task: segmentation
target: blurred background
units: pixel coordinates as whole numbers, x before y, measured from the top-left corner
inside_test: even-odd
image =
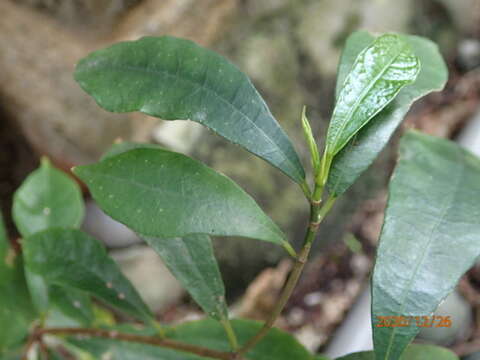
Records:
[[[71,166],[95,161],[117,138],[158,143],[201,160],[237,181],[287,233],[296,245],[302,240],[308,208],[300,190],[284,176],[261,160],[191,122],[166,122],[139,114],[111,114],[99,108],[75,83],[72,76],[76,62],[93,50],[117,41],[136,39],[142,36],[168,34],[191,39],[223,54],[249,75],[308,165],[308,149],[303,140],[300,119],[302,106],[307,104],[308,114],[318,140],[324,135],[332,107],[337,62],[345,39],[353,30],[364,29],[375,32],[396,31],[426,36],[438,43],[450,69],[450,79],[445,91],[428,96],[412,108],[403,126],[417,128],[434,135],[455,139],[478,153],[480,141],[480,0],[69,0],[0,0],[0,193],[0,204],[13,239],[17,236],[10,217],[12,195],[30,171],[37,167],[40,156],[47,155],[56,166],[68,172]],[[279,325],[291,331],[312,350],[326,350],[332,343],[332,336],[354,305],[367,284],[382,220],[388,179],[395,164],[397,135],[371,168],[335,207],[321,230],[317,247]],[[174,322],[200,315],[199,311],[153,253],[126,229],[106,216],[90,201],[86,192],[88,214],[83,228],[103,241],[162,321]],[[262,319],[274,303],[291,265],[280,249],[265,243],[242,239],[215,239],[215,247],[231,303],[237,315]],[[426,339],[450,346],[461,355],[479,352],[480,328],[476,320],[480,303],[480,267],[470,271],[462,280],[446,313],[458,312],[453,328],[420,335]],[[472,354],[468,360],[480,359],[480,355]]]

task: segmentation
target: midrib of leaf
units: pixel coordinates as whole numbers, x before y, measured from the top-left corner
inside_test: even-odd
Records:
[[[403,299],[401,309],[399,313],[401,315],[403,315],[406,307],[406,300],[410,292],[411,286],[419,270],[420,266],[423,262],[429,250],[433,240],[433,234],[442,223],[447,213],[455,199],[458,192],[460,181],[463,176],[465,172],[465,167],[461,161],[460,163],[459,176],[455,176],[455,183],[456,185],[450,197],[444,197],[449,200],[445,201],[441,215],[435,223],[433,224],[427,244],[421,254],[420,261],[418,261],[412,274],[407,284],[407,290]],[[384,360],[388,360],[389,358],[393,343],[393,341],[397,328],[393,327],[388,343],[386,355]],[[457,148],[457,153],[459,152]]]
[[[113,179],[122,182],[129,183],[133,184],[150,191],[162,193],[168,193],[174,195],[178,195],[177,192],[167,190],[148,185],[138,182],[134,180],[126,179],[104,173],[101,173],[96,176]],[[263,228],[267,230],[272,233],[273,232],[279,236],[282,241],[287,242],[283,234],[278,230],[274,228],[273,229],[262,222],[258,223],[263,226]],[[254,218],[259,221],[256,217],[249,217]],[[249,195],[245,193],[246,197]],[[150,236],[155,236],[153,235],[147,235]],[[235,184],[232,185],[236,186]],[[187,234],[190,235],[192,234]]]
[[[233,110],[238,113],[252,125],[256,129],[257,129],[264,139],[276,149],[266,154],[277,151],[283,155],[284,161],[288,161],[292,170],[293,168],[301,180],[302,176],[298,171],[294,163],[292,163],[286,153],[266,134],[264,130],[259,127],[252,119],[239,108],[215,90],[205,86],[206,80],[206,75],[204,76],[204,80],[202,84],[194,81],[187,77],[180,77],[178,74],[178,70],[179,66],[177,61],[177,69],[175,74],[170,73],[168,70],[163,70],[147,68],[149,69],[128,65],[121,65],[109,66],[99,65],[98,63],[94,64],[96,68],[112,70],[112,69],[121,71],[124,70],[129,70],[144,73],[158,75],[165,75],[174,78],[175,81],[182,80],[203,89],[208,93],[212,94]],[[263,100],[261,100],[265,110],[274,119]],[[218,132],[215,128],[208,126],[212,131],[218,134]],[[228,140],[235,144],[241,144],[233,139],[232,139]],[[259,111],[254,119],[258,119],[260,113]],[[258,155],[265,159],[265,154],[258,154]],[[248,149],[245,148],[248,152],[254,153]],[[198,122],[203,123],[203,120]]]
[[[339,137],[345,128],[346,124],[350,122],[353,114],[358,108],[359,104],[364,100],[368,93],[387,70],[398,57],[399,57],[405,46],[403,45],[398,52],[386,65],[379,73],[370,83],[358,98],[355,103],[355,105],[351,107],[345,120],[343,121],[339,131],[337,131],[334,140],[333,144],[336,145]],[[380,109],[369,118],[373,118],[381,109]],[[342,149],[340,149],[333,153],[332,156],[339,152]],[[355,62],[351,69],[354,69],[356,64]],[[345,84],[349,78],[348,75],[344,83]],[[331,117],[334,119],[336,111]],[[346,140],[347,143],[353,135]],[[366,121],[362,126],[366,124]],[[392,45],[390,48],[394,47]]]

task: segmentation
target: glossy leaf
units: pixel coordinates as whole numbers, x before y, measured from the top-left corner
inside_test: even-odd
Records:
[[[372,307],[375,351],[379,360],[396,360],[419,330],[414,319],[408,327],[376,327],[378,316],[429,316],[454,288],[461,275],[473,265],[480,253],[480,208],[477,201],[480,190],[480,160],[450,141],[411,131],[403,137],[400,146],[400,159],[389,186],[389,198],[375,264],[372,283]]]
[[[406,349],[405,353],[401,356],[400,360],[460,360],[454,353],[447,349],[438,346],[428,345],[424,345],[412,344]],[[376,360],[374,351],[367,351],[352,354],[336,359],[338,360]]]
[[[203,124],[223,137],[271,163],[300,184],[305,176],[303,168],[291,143],[246,75],[220,55],[201,47],[190,41],[167,36],[161,37],[145,37],[139,40],[119,43],[105,49],[94,52],[79,62],[75,74],[76,79],[84,90],[96,99],[98,104],[107,110],[115,112],[125,112],[138,111],[167,120],[188,119]]]
[[[147,321],[151,321],[151,313],[129,281],[121,272],[118,266],[108,255],[105,249],[97,240],[78,230],[72,229],[50,229],[31,236],[24,240],[23,246],[26,265],[29,270],[44,277],[48,283],[71,287],[87,292],[110,305],[130,315]]]
[[[336,103],[327,134],[326,143],[326,149],[327,157],[336,155],[346,144],[364,125],[393,100],[401,89],[415,80],[420,69],[420,63],[408,44],[399,35],[391,34],[386,34],[379,37],[358,55],[351,69],[344,82]]]
[[[209,359],[189,354],[147,345],[134,344],[119,341],[99,339],[71,339],[74,344],[90,352],[99,359],[106,354],[110,354],[114,360],[129,360],[137,359],[148,360],[152,359],[187,360]],[[253,360],[314,360],[313,356],[291,335],[278,329],[272,329],[267,336],[246,355],[244,359]],[[206,347],[221,351],[230,351],[230,346],[220,324],[214,320],[207,319],[182,324],[171,331],[168,337],[176,340]],[[232,324],[241,344],[245,342],[261,328],[262,323],[246,320],[233,320]]]
[[[258,206],[255,201],[231,180],[200,163],[184,155],[165,150],[140,148],[126,152],[91,165],[77,167],[73,170],[87,185],[98,204],[107,214],[144,236],[163,238],[183,237],[190,234],[200,233],[221,236],[243,236],[272,242],[288,246],[283,233]]]
[[[221,321],[228,319],[228,311],[225,299],[225,289],[215,256],[213,250],[210,238],[206,235],[200,234],[187,235],[183,238],[167,239],[161,239],[148,237],[144,237],[145,241],[159,254],[163,261],[173,274],[183,285],[195,300],[209,316]]]
[[[3,226],[3,222],[0,215],[0,247],[2,254],[0,261],[0,346],[0,358],[3,358],[6,351],[11,347],[20,344],[23,339],[27,336],[30,324],[35,315],[34,307],[31,302],[29,293],[26,285],[21,258],[15,255],[8,242]]]
[[[404,41],[408,42],[413,51],[420,60],[422,66],[415,82],[404,87],[399,93],[396,98],[379,113],[349,141],[349,142],[333,159],[327,185],[329,192],[335,196],[339,196],[348,189],[363,172],[369,167],[380,152],[384,148],[410,108],[413,102],[433,91],[441,90],[447,81],[448,73],[446,66],[436,45],[428,39],[409,35],[401,35]],[[337,95],[340,91],[342,80],[346,77],[357,56],[361,49],[371,44],[375,37],[364,31],[353,33],[347,40],[340,63],[337,86]]]
[[[73,179],[51,166],[48,160],[43,158],[40,168],[31,173],[15,193],[13,204],[13,217],[16,225],[23,238],[51,227],[79,227],[84,215],[84,210],[83,199],[79,188]]]

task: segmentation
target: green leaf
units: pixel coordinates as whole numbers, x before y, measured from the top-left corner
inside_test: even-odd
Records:
[[[194,299],[208,315],[220,321],[226,321],[228,318],[228,309],[225,300],[225,290],[223,282],[213,250],[211,240],[207,235],[199,234],[188,235],[183,238],[167,239],[162,239],[150,237],[143,237],[146,242],[159,254],[163,261],[172,273],[183,285]],[[124,142],[113,145],[101,159],[104,160],[109,158],[131,150],[140,148],[161,149],[159,146],[152,144],[145,144],[130,142]]]
[[[2,265],[0,265],[0,270],[3,274],[0,284],[0,330],[0,358],[4,357],[4,352],[12,347],[20,344],[23,339],[27,336],[29,327],[35,316],[35,313],[26,284],[23,269],[23,265],[20,257],[16,255],[8,246],[6,253],[9,254],[6,259],[2,258]],[[5,238],[0,240],[0,242],[4,242]]]
[[[22,358],[23,353],[23,349],[22,347],[18,347],[18,348],[6,351],[7,352],[1,352],[0,350],[0,360],[21,360]]]
[[[13,217],[16,225],[23,238],[51,227],[79,227],[82,221],[84,214],[84,208],[83,199],[79,188],[73,179],[51,166],[48,160],[44,158],[40,167],[29,175],[14,195],[13,208]]]
[[[225,299],[225,289],[215,256],[213,250],[210,238],[206,235],[200,234],[192,234],[183,238],[167,239],[161,239],[148,237],[144,237],[145,241],[159,254],[163,261],[173,274],[183,285],[188,291],[194,299],[208,315],[220,321],[228,320],[228,311]]]
[[[401,89],[415,80],[420,69],[420,63],[408,43],[398,35],[392,34],[386,34],[379,37],[358,55],[347,77],[339,94],[329,127],[326,140],[326,158],[332,157],[340,151],[347,143],[364,125],[393,100]]]
[[[376,327],[378,316],[430,316],[440,303],[454,288],[461,275],[471,267],[480,253],[480,208],[477,203],[480,192],[480,160],[450,141],[411,131],[402,138],[400,145],[400,159],[389,186],[389,198],[375,264],[372,283],[372,307],[375,351],[379,360],[396,360],[419,330],[413,319],[408,327]]]
[[[401,356],[400,360],[460,360],[454,353],[449,350],[445,348],[440,347],[431,345],[424,345],[412,344],[406,349],[405,353]],[[338,360],[376,360],[374,351],[367,351],[352,354],[336,359]]]
[[[167,120],[188,119],[203,124],[223,137],[271,163],[298,183],[302,182],[305,176],[303,168],[291,143],[246,75],[219,54],[201,47],[190,41],[167,36],[160,37],[145,37],[139,40],[119,43],[105,49],[94,52],[79,62],[75,74],[75,78],[86,92],[93,96],[99,105],[109,111],[116,112],[125,112],[138,111]]]
[[[88,327],[93,323],[94,319],[93,307],[89,294],[71,287],[64,286],[53,285],[49,287],[49,292],[50,300],[52,304],[52,308],[46,321],[47,325],[53,327],[62,327],[79,326]]]
[[[124,142],[115,143],[105,152],[101,158],[101,161],[115,156],[128,151],[140,148],[155,149],[165,149],[160,146],[155,144],[147,143],[141,143],[126,141],[122,141]]]
[[[24,240],[23,246],[26,265],[29,270],[44,277],[48,283],[71,287],[87,292],[110,305],[132,316],[148,321],[152,319],[151,313],[127,278],[122,274],[118,266],[108,255],[99,241],[76,229],[50,229],[30,236]]]
[[[74,344],[90,352],[98,358],[110,354],[112,359],[121,360],[140,359],[144,360],[157,359],[180,360],[191,360],[208,359],[202,357],[154,346],[129,343],[118,341],[117,340],[93,339],[71,340]],[[245,358],[251,360],[313,360],[313,356],[290,334],[274,328],[268,334],[261,342],[248,352]],[[184,323],[174,329],[167,337],[180,341],[221,351],[230,351],[230,345],[219,322],[209,319],[197,321]],[[240,343],[244,343],[250,338],[261,328],[262,323],[248,320],[232,320],[234,331],[238,334]]]
[[[95,164],[77,167],[73,170],[88,186],[94,198],[101,208],[114,219],[123,223],[138,233],[148,237],[167,238],[183,237],[190,234],[200,233],[218,236],[240,236],[269,241],[289,247],[282,232],[269,217],[265,215],[252,198],[230,179],[199,162],[184,155],[160,149],[139,148],[112,157]]]
[[[16,225],[23,237],[27,237],[37,232],[53,227],[79,227],[84,217],[84,207],[82,195],[78,185],[74,180],[62,172],[54,168],[47,159],[43,157],[40,168],[31,173],[15,193],[14,197],[12,214]],[[37,274],[32,274],[26,269],[25,274],[32,299],[38,311],[44,314],[49,310],[49,290],[42,277]]]
[[[351,139],[347,145],[335,156],[333,160],[327,185],[329,192],[335,196],[339,196],[349,188],[355,181],[371,164],[390,139],[395,130],[401,122],[413,103],[415,101],[433,91],[438,91],[442,89],[447,81],[448,73],[446,66],[436,45],[429,40],[416,36],[400,35],[408,43],[422,64],[421,70],[414,83],[404,87],[393,101],[379,113]],[[365,31],[353,33],[348,39],[340,63],[337,86],[337,95],[341,89],[339,85],[346,76],[359,52],[376,38]]]

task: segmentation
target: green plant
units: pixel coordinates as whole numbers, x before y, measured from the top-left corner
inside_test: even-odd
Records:
[[[336,102],[325,143],[325,150],[321,156],[304,110],[301,121],[311,155],[312,175],[309,181],[293,146],[248,78],[224,58],[191,42],[167,36],[120,43],[93,53],[79,63],[74,78],[105,109],[116,112],[139,111],[168,120],[185,119],[196,121],[275,166],[300,186],[311,207],[303,248],[295,251],[279,228],[241,188],[225,176],[184,155],[152,145],[125,142],[114,145],[97,164],[76,167],[73,171],[88,187],[95,200],[106,213],[134,230],[155,250],[209,318],[172,327],[160,325],[99,242],[78,229],[83,215],[83,205],[77,184],[43,159],[41,167],[29,176],[15,194],[13,214],[21,239],[22,254],[17,254],[9,247],[3,227],[0,233],[0,327],[9,330],[0,332],[0,358],[15,359],[38,346],[38,356],[57,358],[59,344],[80,359],[102,358],[123,359],[276,359],[326,359],[309,353],[290,335],[272,327],[291,294],[307,260],[319,226],[337,200],[370,165],[392,135],[415,100],[445,86],[447,69],[434,43],[420,37],[396,34],[375,35],[358,31],[348,38],[341,58],[336,89]],[[399,161],[389,187],[389,198],[372,281],[374,352],[351,354],[342,360],[457,359],[451,351],[433,346],[409,345],[420,328],[413,322],[408,326],[386,326],[391,319],[398,322],[430,315],[480,253],[478,238],[480,209],[474,196],[480,192],[480,160],[448,141],[409,130],[401,140]],[[265,323],[229,318],[224,288],[209,236],[239,236],[280,244],[296,262],[272,313]],[[115,323],[104,304],[143,323],[143,327]]]

